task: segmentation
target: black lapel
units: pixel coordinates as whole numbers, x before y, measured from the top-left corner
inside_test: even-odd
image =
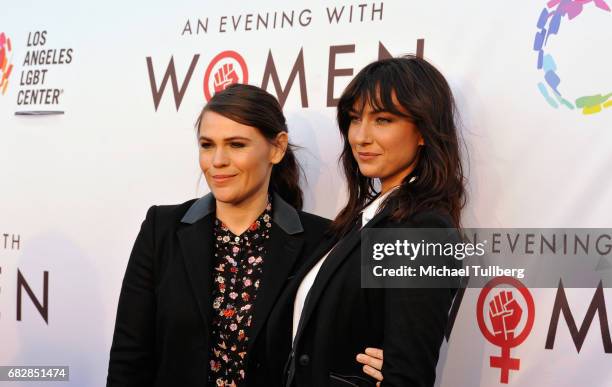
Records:
[[[211,290],[211,282],[212,276],[211,269],[214,246],[213,237],[213,230],[214,216],[210,215],[189,226],[182,229],[177,232],[179,242],[183,251],[183,256],[189,279],[205,325],[210,321],[210,310],[212,303],[210,298]]]
[[[290,293],[293,299],[303,279],[325,254],[331,250],[335,245],[338,240],[334,237],[330,237],[324,239],[321,243],[308,257],[304,257],[306,261],[297,272],[288,285],[286,292]]]
[[[263,277],[254,307],[253,327],[251,327],[249,348],[255,342],[255,337],[261,329],[291,270],[301,250],[303,242],[303,229],[298,212],[281,198],[278,194],[274,193],[272,198],[273,212],[272,216],[273,226],[271,231],[268,257],[264,263]],[[208,194],[193,203],[180,222],[189,224],[177,232],[187,271],[200,311],[207,327],[209,322],[211,306],[212,261],[214,254],[213,227],[214,223],[215,199],[212,194]]]
[[[211,284],[212,280],[211,267],[214,254],[213,228],[214,222],[214,214],[210,213],[194,222],[185,226],[177,232],[179,242],[183,255],[184,261],[190,284],[194,292],[195,298],[205,325],[208,326],[211,304]]]
[[[289,308],[290,314],[293,311],[295,298],[297,291],[303,279],[317,262],[336,244],[336,238],[326,238],[313,252],[301,258],[306,260],[297,271],[295,275],[290,279],[284,288],[278,302],[286,304]]]
[[[294,341],[296,343],[314,310],[319,299],[323,293],[327,284],[330,280],[338,267],[349,257],[351,253],[359,244],[361,240],[361,231],[356,228],[340,240],[330,253],[321,267],[309,292],[302,313]],[[374,226],[389,215],[390,210],[386,207],[366,224],[363,228],[369,228]]]
[[[254,308],[253,324],[250,329],[249,336],[249,345],[247,353],[249,354],[258,334],[267,320],[269,314],[279,296],[294,265],[298,257],[301,252],[304,241],[301,234],[295,235],[290,235],[285,232],[277,224],[273,223],[268,246],[268,253],[264,264],[261,285],[256,297]]]

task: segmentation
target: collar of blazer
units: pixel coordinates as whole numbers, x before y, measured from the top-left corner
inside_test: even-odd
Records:
[[[250,351],[278,295],[281,291],[289,274],[300,254],[303,244],[303,227],[297,210],[284,201],[279,195],[274,193],[272,197],[272,226],[270,238],[274,243],[270,243],[260,288],[257,296],[247,352]],[[204,329],[208,329],[211,309],[211,290],[209,280],[202,280],[212,278],[211,257],[211,252],[214,247],[213,234],[214,215],[215,207],[215,199],[212,194],[208,194],[194,202],[180,221],[187,226],[180,228],[177,232],[187,271],[188,277],[204,322]]]
[[[290,235],[298,234],[304,231],[298,214],[296,209],[283,200],[277,193],[272,193],[272,219],[285,232]],[[211,192],[193,203],[181,220],[182,223],[192,224],[212,213],[215,211],[215,198]]]

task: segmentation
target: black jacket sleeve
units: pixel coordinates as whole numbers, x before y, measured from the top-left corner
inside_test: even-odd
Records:
[[[154,249],[155,205],[148,210],[132,250],[123,281],[119,300],[113,339],[110,356],[107,380],[107,387],[127,386],[131,387],[144,386],[152,386],[155,375],[155,365],[154,349],[155,337],[155,313],[156,307],[154,286]]]
[[[435,382],[435,374],[439,353],[448,319],[448,315],[455,289],[441,288],[390,288],[385,290],[385,309],[384,340],[383,344],[384,356],[382,371],[384,379],[380,387],[432,387]],[[415,218],[415,223],[404,227],[435,228],[448,228],[452,227],[447,217],[431,212]]]

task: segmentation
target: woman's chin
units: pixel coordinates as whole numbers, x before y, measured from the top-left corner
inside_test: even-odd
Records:
[[[232,187],[211,187],[211,191],[213,194],[216,200],[221,202],[228,203],[232,203],[238,201],[239,199],[235,189],[232,189]]]
[[[374,179],[379,177],[380,173],[378,172],[378,168],[374,168],[371,166],[363,166],[362,168],[361,164],[359,169],[361,174],[366,177]]]

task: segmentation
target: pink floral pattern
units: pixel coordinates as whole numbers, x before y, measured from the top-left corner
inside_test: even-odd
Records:
[[[271,223],[271,205],[269,201],[266,209],[250,227],[239,236],[235,235],[220,220],[216,219],[214,229],[215,247],[214,270],[213,274],[214,282],[212,292],[213,306],[210,341],[208,386],[232,387],[245,386],[246,366],[245,360],[249,337],[249,329],[251,325],[253,313],[253,304],[256,298],[262,276],[262,268],[266,254],[264,242],[269,238]]]

